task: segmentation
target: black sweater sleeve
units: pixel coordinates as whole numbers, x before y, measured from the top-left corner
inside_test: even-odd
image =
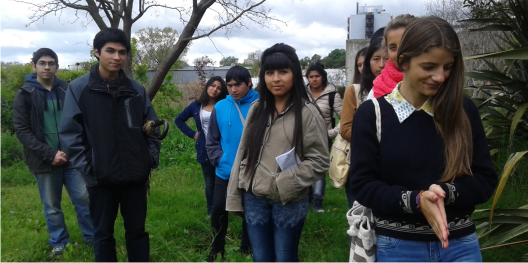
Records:
[[[470,207],[487,202],[492,195],[498,182],[497,174],[494,168],[487,142],[482,122],[480,118],[479,112],[475,104],[469,98],[464,98],[464,108],[469,119],[472,130],[473,144],[473,157],[471,166],[472,176],[466,176],[455,179],[453,183],[442,183],[440,185],[446,193],[445,205],[449,205],[463,207]]]
[[[354,116],[351,140],[351,160],[348,183],[353,195],[359,203],[376,211],[389,214],[394,214],[417,213],[415,200],[420,190],[409,190],[404,187],[396,185],[391,186],[381,180],[379,163],[380,143],[377,138],[375,120],[376,117],[372,101],[365,101],[358,109]],[[383,129],[381,142],[383,144]]]

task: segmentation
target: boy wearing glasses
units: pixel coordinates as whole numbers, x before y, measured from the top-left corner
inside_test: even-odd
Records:
[[[42,48],[33,53],[32,67],[35,72],[26,76],[25,83],[16,94],[13,106],[13,123],[18,140],[23,144],[26,162],[30,171],[35,175],[45,215],[46,224],[50,235],[49,243],[53,247],[50,257],[60,257],[63,253],[67,244],[70,240],[61,208],[62,189],[64,184],[76,211],[78,223],[83,234],[83,238],[86,243],[91,244],[93,236],[93,227],[89,212],[89,199],[85,182],[81,174],[72,167],[61,145],[58,131],[63,110],[63,104],[68,83],[60,79],[55,75],[58,70],[58,58],[56,53],[48,48]]]

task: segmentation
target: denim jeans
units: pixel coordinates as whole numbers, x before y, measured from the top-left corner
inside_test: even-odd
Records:
[[[149,235],[145,230],[145,225],[147,213],[147,192],[146,183],[138,185],[122,186],[95,186],[87,188],[91,197],[90,209],[91,215],[94,225],[94,235],[93,244],[95,257],[95,261],[100,262],[117,262],[116,241],[114,237],[114,227],[118,211],[120,211],[124,222],[126,249],[129,262],[145,262],[149,261],[150,250],[149,243]]]
[[[326,181],[326,174],[322,179],[318,180],[314,185],[313,190],[313,201],[314,205],[320,205],[321,207],[324,197],[325,193]]]
[[[216,175],[215,172],[215,166],[208,162],[207,163],[201,164],[200,163],[201,166],[205,182],[205,193],[207,205],[207,214],[210,215],[211,213],[213,201],[214,189]]]
[[[308,206],[308,199],[307,197],[299,201],[283,205],[279,202],[272,201],[263,197],[256,196],[252,193],[246,192],[243,197],[243,201],[246,218],[249,237],[253,251],[253,260],[256,262],[294,262],[299,261],[298,254],[298,248],[302,231],[307,214]]]
[[[479,244],[476,233],[465,236],[465,237],[449,239],[449,245],[447,249],[442,249],[441,241],[435,241],[429,242],[404,240],[378,235],[377,240],[377,250],[376,254],[378,262],[408,262],[412,261],[425,262],[482,262]]]
[[[46,223],[48,231],[51,236],[49,242],[52,247],[64,246],[70,241],[69,236],[61,208],[62,190],[64,185],[75,208],[79,227],[83,234],[84,242],[91,243],[93,236],[93,226],[89,212],[89,197],[84,179],[81,174],[70,166],[63,167],[52,167],[51,171],[47,173],[35,173],[42,204],[44,209]]]

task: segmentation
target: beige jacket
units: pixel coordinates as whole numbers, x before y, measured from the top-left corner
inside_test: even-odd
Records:
[[[252,181],[245,180],[243,176],[246,168],[246,140],[249,135],[248,129],[244,128],[241,140],[231,173],[227,191],[226,211],[244,211],[242,204],[242,196],[246,190],[258,196],[262,196],[277,202],[284,204],[301,200],[308,195],[309,187],[317,181],[324,177],[329,168],[328,143],[324,126],[324,121],[316,106],[306,101],[302,110],[303,136],[303,154],[298,158],[302,161],[296,167],[281,171],[275,157],[292,150],[291,142],[293,141],[294,123],[295,116],[293,110],[290,108],[273,118],[268,118],[263,144]],[[253,119],[253,113],[260,100],[256,100],[252,105],[248,113],[245,127],[250,127],[254,121],[261,121]]]
[[[333,139],[339,134],[340,130],[340,123],[336,124],[333,129],[332,126],[330,112],[329,97],[329,93],[335,92],[334,107],[334,113],[338,115],[339,118],[341,118],[342,106],[342,99],[337,91],[336,87],[329,83],[324,89],[320,96],[314,100],[309,84],[306,85],[306,89],[309,96],[313,103],[316,103],[323,115],[327,129],[328,138]]]

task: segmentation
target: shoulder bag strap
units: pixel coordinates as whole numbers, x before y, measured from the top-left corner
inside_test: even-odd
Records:
[[[376,119],[376,130],[377,137],[379,142],[381,142],[381,118],[380,107],[378,102],[376,98],[370,100],[374,101],[373,102],[375,107]]]
[[[243,125],[244,127],[245,125],[245,120],[239,108],[238,103],[234,102],[235,105],[238,111],[241,121]]]
[[[333,106],[334,107],[335,96],[336,92],[333,92],[329,93],[329,103],[330,109],[331,127],[334,128],[335,126],[334,110]]]

